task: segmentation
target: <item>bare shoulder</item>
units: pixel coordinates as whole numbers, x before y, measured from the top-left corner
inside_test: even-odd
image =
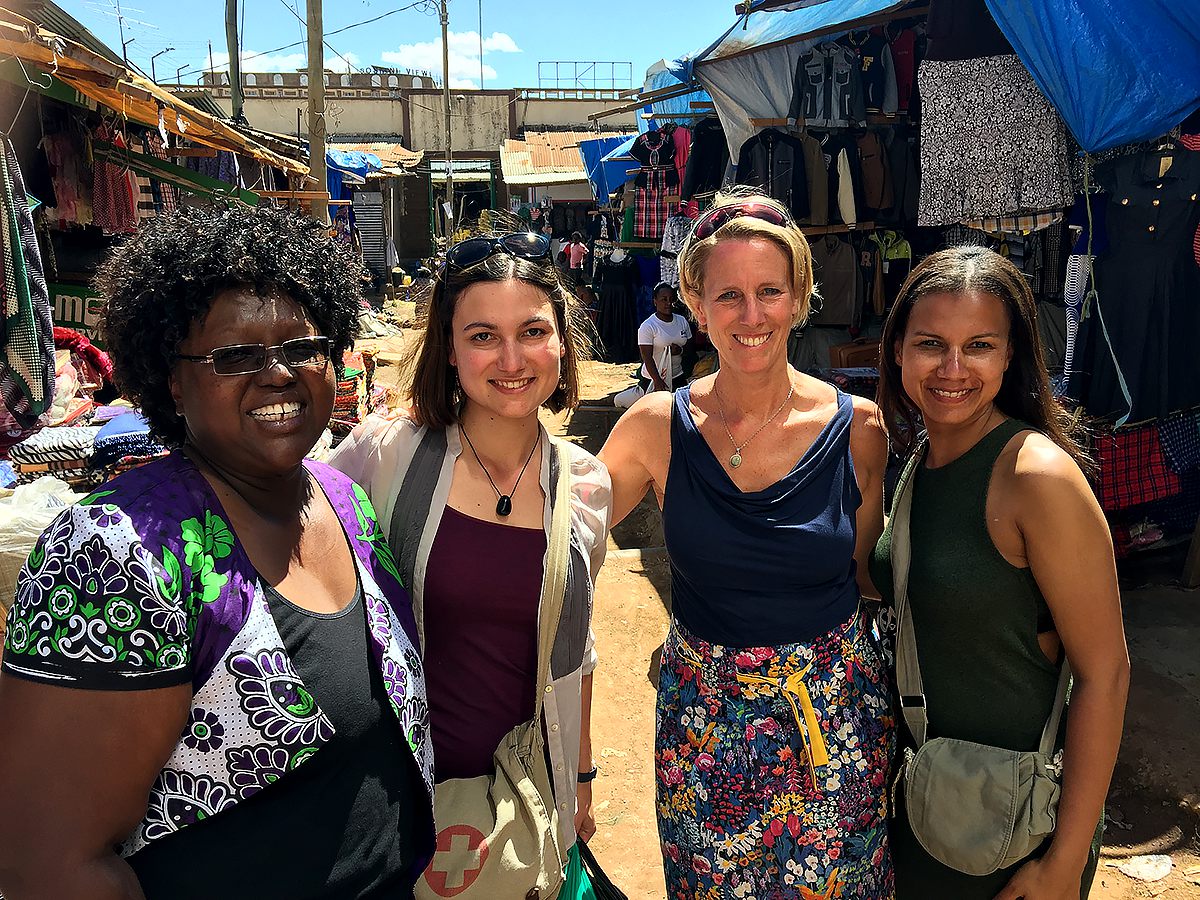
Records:
[[[1047,510],[1069,508],[1083,504],[1091,506],[1096,503],[1087,479],[1071,455],[1045,435],[1037,431],[1025,430],[1012,437],[997,460],[995,476],[1000,486],[1008,488],[1016,499],[1035,502],[1036,508]]]
[[[851,443],[861,453],[880,458],[886,458],[888,447],[888,437],[881,412],[877,404],[869,399],[853,395],[853,415],[851,427]]]

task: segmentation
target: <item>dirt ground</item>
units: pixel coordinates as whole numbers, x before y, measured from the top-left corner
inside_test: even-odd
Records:
[[[1109,820],[1101,867],[1091,894],[1092,900],[1133,900],[1139,898],[1200,899],[1200,646],[1200,591],[1179,589],[1177,580],[1183,564],[1182,549],[1123,567],[1122,582],[1126,627],[1133,671],[1124,738],[1108,806]],[[653,745],[655,687],[659,654],[668,624],[670,580],[659,514],[653,500],[647,500],[611,535],[608,557],[598,581],[594,625],[601,661],[595,677],[592,735],[601,775],[593,789],[598,830],[591,844],[603,867],[632,900],[661,898],[664,892],[654,810]],[[618,417],[610,396],[632,383],[634,366],[586,363],[583,404],[575,413],[546,423],[595,453]],[[1115,868],[1124,860],[1143,854],[1170,854],[1174,866],[1165,880],[1138,882]],[[394,369],[379,369],[385,383],[394,380]]]

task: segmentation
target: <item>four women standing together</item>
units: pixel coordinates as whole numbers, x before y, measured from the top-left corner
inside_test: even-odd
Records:
[[[609,530],[653,487],[662,509],[672,577],[672,620],[660,670],[654,771],[667,892],[670,897],[1068,899],[1088,894],[1105,794],[1119,742],[1128,668],[1110,540],[1042,366],[1029,290],[1011,264],[984,250],[935,253],[911,275],[885,327],[879,408],[788,367],[787,332],[807,315],[814,288],[809,246],[784,209],[762,196],[721,197],[698,221],[680,256],[681,294],[720,354],[721,370],[674,392],[649,393],[618,422],[599,458],[549,437],[537,414],[575,404],[583,344],[575,299],[559,280],[544,236],[516,234],[456,244],[437,280],[415,362],[411,413],[391,420],[370,417],[334,454],[335,471],[301,462],[332,402],[331,374],[350,329],[295,273],[230,269],[195,288],[140,382],[153,427],[179,449],[155,476],[126,475],[51,526],[22,575],[0,678],[0,729],[23,735],[0,779],[0,805],[44,810],[0,842],[0,887],[8,896],[183,897],[200,866],[192,854],[232,825],[276,823],[324,809],[305,798],[303,772],[320,778],[340,814],[320,866],[345,874],[370,858],[375,876],[259,894],[295,897],[406,896],[425,867],[417,895],[494,896],[479,875],[488,852],[453,815],[448,785],[495,778],[508,734],[533,720],[547,771],[542,856],[565,866],[573,843],[591,836],[592,589]],[[930,736],[1032,751],[1051,711],[1063,658],[1076,678],[1065,730],[1057,827],[1030,859],[981,877],[954,871],[927,851],[892,798],[898,750],[912,746],[889,675],[890,617],[862,598],[894,599],[893,546],[912,552],[906,594],[922,666]],[[41,770],[64,799],[93,790],[97,806],[61,842],[91,875],[86,886],[42,870],[36,846],[70,815],[27,781]],[[889,442],[912,455],[901,482],[913,511],[902,534],[884,530],[883,483]],[[354,660],[362,660],[362,689],[395,716],[339,712],[339,690],[353,694]],[[325,743],[357,774],[352,785],[320,764]],[[172,516],[153,515],[149,482],[170,485]],[[233,844],[234,863],[271,870],[262,852]],[[463,838],[475,869],[437,862]],[[436,775],[436,847],[425,788],[431,755]],[[136,342],[116,343],[117,367],[137,372]],[[404,807],[378,833],[354,819]],[[362,753],[396,738],[395,766]],[[65,724],[82,714],[100,737],[84,738]],[[364,627],[336,625],[344,618],[362,602]],[[144,734],[132,744],[118,735],[137,719]],[[275,559],[272,528],[290,551]],[[101,753],[105,779],[84,763]],[[199,270],[215,269],[198,243]],[[560,526],[570,550],[555,554]],[[88,624],[98,603],[106,624]]]

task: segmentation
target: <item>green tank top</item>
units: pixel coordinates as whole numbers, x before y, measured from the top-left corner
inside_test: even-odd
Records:
[[[912,551],[909,581],[909,597],[927,703],[930,737],[951,737],[1025,752],[1036,749],[1055,696],[1058,671],[1039,648],[1037,633],[1054,628],[1047,604],[1030,570],[1011,565],[997,550],[986,528],[986,501],[994,463],[1011,438],[1029,426],[1010,419],[993,429],[961,457],[941,468],[915,467],[910,530]],[[890,520],[870,560],[870,574],[886,602],[894,602],[890,561],[891,527]]]

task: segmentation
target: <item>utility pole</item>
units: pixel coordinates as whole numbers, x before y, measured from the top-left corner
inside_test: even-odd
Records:
[[[446,200],[449,210],[446,226],[446,237],[448,238],[453,234],[455,227],[455,214],[452,145],[450,88],[449,81],[448,27],[449,21],[447,0],[441,0],[440,13],[443,50],[443,95],[445,111],[445,133],[446,147],[445,152],[447,169],[446,180]]]
[[[133,41],[127,42],[124,37],[123,20],[123,16],[120,4],[120,0],[115,0],[120,39],[122,44],[122,53],[124,65],[128,66],[128,61],[126,51],[126,44]]]
[[[235,121],[244,121],[243,109],[244,105],[241,80],[241,66],[237,22],[237,0],[226,0],[225,22],[226,26],[226,35],[229,58],[232,109],[231,118]]]
[[[478,0],[479,37],[480,76],[480,90],[484,89],[483,37],[482,10],[483,0]]]
[[[327,192],[326,148],[325,91],[323,52],[323,27],[322,0],[306,0],[307,48],[308,52],[309,150],[309,175],[318,182],[312,188],[319,192]],[[311,217],[323,224],[329,225],[328,202],[322,199],[314,199],[311,204]]]

